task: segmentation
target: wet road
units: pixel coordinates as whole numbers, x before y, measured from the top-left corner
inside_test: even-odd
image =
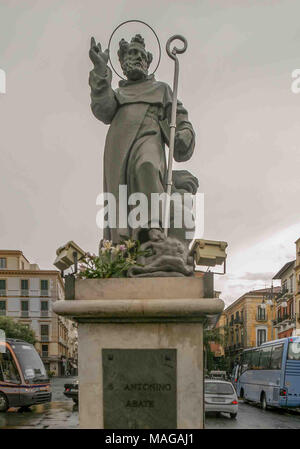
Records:
[[[64,383],[69,383],[74,378],[55,378],[52,383],[52,395],[53,401],[48,404],[33,406],[30,411],[21,412],[16,409],[11,409],[5,413],[0,413],[0,428],[22,428],[26,429],[30,428],[65,429],[74,429],[78,428],[78,409],[71,399],[67,399],[63,394],[63,389]],[[273,409],[265,411],[261,410],[259,406],[247,404],[240,401],[237,419],[232,420],[229,415],[224,413],[219,416],[212,414],[206,414],[206,429],[300,429],[300,413],[292,412],[288,412],[281,410]]]
[[[7,413],[0,413],[0,428],[5,428],[9,429],[18,428],[29,429],[35,428],[66,429],[64,428],[74,429],[78,428],[78,407],[74,405],[73,401],[63,396],[64,384],[71,382],[76,378],[68,377],[66,378],[58,378],[52,379],[51,385],[52,389],[52,402],[50,403],[33,406],[27,411],[20,411],[17,409],[11,408]]]
[[[219,429],[300,429],[300,413],[287,411],[276,409],[268,409],[264,411],[257,405],[244,404],[243,401],[239,401],[239,409],[237,419],[231,419],[229,414],[223,412],[219,417],[212,413],[206,414],[205,427],[208,429],[218,428]]]

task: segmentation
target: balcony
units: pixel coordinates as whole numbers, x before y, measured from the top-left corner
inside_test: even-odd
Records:
[[[48,350],[46,353],[46,351],[42,351],[42,357],[44,358],[48,358],[49,356]]]
[[[0,316],[6,316],[6,309],[1,309],[0,312]]]
[[[41,335],[41,342],[49,342],[49,335]]]
[[[229,322],[229,326],[233,326],[234,322],[234,320],[232,320]]]
[[[49,317],[49,311],[41,311],[41,317]]]
[[[6,289],[0,289],[0,296],[7,296]]]
[[[234,323],[235,324],[243,324],[243,318],[239,317],[240,318],[235,318]]]
[[[30,317],[29,316],[29,311],[21,311],[21,317],[26,318]]]
[[[263,321],[268,321],[268,315],[266,314],[257,314],[256,317],[256,321],[262,322]]]
[[[40,292],[40,296],[43,297],[48,297],[49,295],[49,289],[41,289]]]
[[[27,289],[21,289],[21,291],[20,296],[23,297],[28,297],[29,295],[29,290]]]

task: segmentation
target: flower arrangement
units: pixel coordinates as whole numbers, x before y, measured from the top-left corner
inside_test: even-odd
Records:
[[[101,278],[107,278],[126,277],[128,269],[133,265],[141,265],[137,263],[138,257],[147,254],[147,251],[141,251],[139,241],[134,241],[130,240],[124,241],[114,246],[111,241],[103,240],[100,247],[99,256],[95,254],[87,253],[81,264],[79,266],[79,270],[76,277],[80,279]]]

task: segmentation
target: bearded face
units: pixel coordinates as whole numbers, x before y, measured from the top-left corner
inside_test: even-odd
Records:
[[[125,54],[121,65],[124,74],[128,79],[133,81],[143,79],[147,76],[148,72],[148,64],[147,55],[145,51],[140,46],[134,45],[130,45],[127,52]]]

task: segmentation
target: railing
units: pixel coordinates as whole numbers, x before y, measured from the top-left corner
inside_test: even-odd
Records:
[[[240,318],[235,318],[234,323],[237,324],[243,324],[243,318],[239,317]]]
[[[288,293],[288,289],[286,288],[285,288],[281,289],[281,291],[277,294],[276,298],[277,300],[279,299],[287,293]]]
[[[21,289],[21,296],[24,297],[24,296],[27,297],[29,296],[29,290],[27,289]]]
[[[29,317],[29,311],[21,311],[21,317]]]
[[[0,289],[0,296],[7,296],[6,291],[6,289]]]
[[[48,317],[49,315],[49,311],[41,311],[41,317]]]
[[[40,296],[44,296],[48,297],[49,295],[49,289],[41,289],[40,292]]]
[[[0,312],[0,316],[6,316],[6,309],[1,309]]]
[[[49,335],[41,335],[41,341],[44,342],[48,342],[49,340]]]
[[[233,320],[229,322],[229,326],[233,326],[234,322],[234,320]]]
[[[256,317],[256,321],[267,321],[268,319],[268,315],[266,314],[261,314],[263,315],[257,314]]]
[[[48,352],[42,351],[42,357],[47,358],[49,354]]]

